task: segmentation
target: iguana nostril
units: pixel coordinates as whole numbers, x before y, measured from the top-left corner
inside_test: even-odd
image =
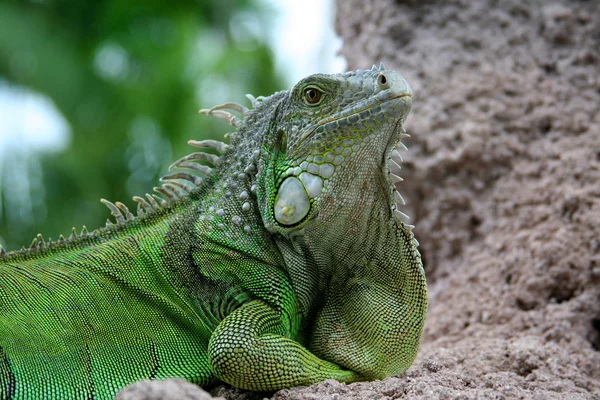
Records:
[[[387,87],[388,81],[386,76],[384,73],[380,73],[377,79],[377,83],[382,87]]]

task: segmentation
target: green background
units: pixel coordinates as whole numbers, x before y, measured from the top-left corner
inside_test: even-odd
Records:
[[[123,1],[43,0],[39,1],[1,0],[0,5],[0,79],[9,84],[28,88],[50,97],[69,123],[72,133],[69,146],[62,152],[35,156],[41,172],[37,180],[32,179],[28,190],[32,200],[31,211],[22,216],[22,211],[1,201],[11,188],[6,177],[17,172],[9,154],[2,156],[4,184],[0,181],[0,243],[10,250],[29,244],[36,233],[56,239],[60,233],[67,235],[74,225],[79,231],[84,224],[91,230],[104,225],[110,211],[99,202],[100,198],[122,202],[135,210],[131,196],[151,192],[171,162],[194,150],[185,143],[190,139],[219,138],[231,128],[224,122],[198,115],[197,110],[227,101],[235,101],[249,106],[243,94],[266,95],[284,88],[274,69],[273,57],[262,31],[274,12],[249,1],[198,0],[194,1]]]

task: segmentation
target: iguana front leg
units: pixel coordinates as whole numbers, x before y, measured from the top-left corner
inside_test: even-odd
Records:
[[[287,331],[282,316],[261,300],[254,300],[242,306],[229,315],[218,325],[211,338],[209,345],[209,358],[213,369],[218,378],[232,385],[249,390],[270,391],[300,385],[307,385],[331,378],[344,382],[351,382],[359,379],[359,375],[352,371],[345,370],[333,363],[318,358],[299,343],[285,336]]]

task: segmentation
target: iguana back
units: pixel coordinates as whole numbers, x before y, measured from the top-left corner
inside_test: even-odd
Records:
[[[230,103],[203,112],[226,120],[236,127],[229,144],[213,141],[191,142],[195,147],[216,149],[220,156],[198,151],[174,163],[173,168],[192,169],[195,173],[178,172],[163,178],[162,196],[135,197],[139,214],[134,217],[123,204],[106,202],[117,222],[104,228],[47,244],[39,235],[30,249],[6,254],[0,249],[0,399],[59,398],[111,398],[121,387],[138,380],[180,377],[202,385],[221,380],[251,390],[271,390],[333,378],[345,381],[379,378],[406,370],[414,358],[426,310],[426,290],[421,261],[409,226],[396,219],[404,216],[394,209],[399,196],[392,186],[398,179],[387,163],[401,135],[401,125],[410,107],[410,88],[397,73],[375,68],[369,71],[307,77],[291,90],[252,100],[253,110]],[[212,168],[197,162],[212,162]]]

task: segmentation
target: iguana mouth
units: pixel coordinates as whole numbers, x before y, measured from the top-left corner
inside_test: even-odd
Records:
[[[374,96],[365,101],[360,108],[350,107],[344,109],[338,113],[335,114],[318,122],[315,128],[329,123],[348,118],[354,115],[358,115],[362,112],[368,111],[376,107],[392,101],[397,99],[405,97],[412,98],[412,93],[399,93],[390,97],[386,96]],[[311,131],[306,134],[310,135]]]
[[[326,128],[329,126],[333,127],[337,121],[343,122],[355,123],[370,119],[374,115],[370,113],[378,107],[380,107],[395,100],[403,98],[408,98],[410,102],[412,98],[412,93],[407,92],[397,93],[392,93],[384,91],[368,99],[363,103],[358,106],[353,106],[345,108],[334,114],[317,122],[312,129],[308,130],[299,140],[296,144],[295,148],[301,147],[302,143],[309,138],[320,128]],[[387,112],[382,109],[377,112]],[[360,115],[364,113],[369,113],[369,115]]]

